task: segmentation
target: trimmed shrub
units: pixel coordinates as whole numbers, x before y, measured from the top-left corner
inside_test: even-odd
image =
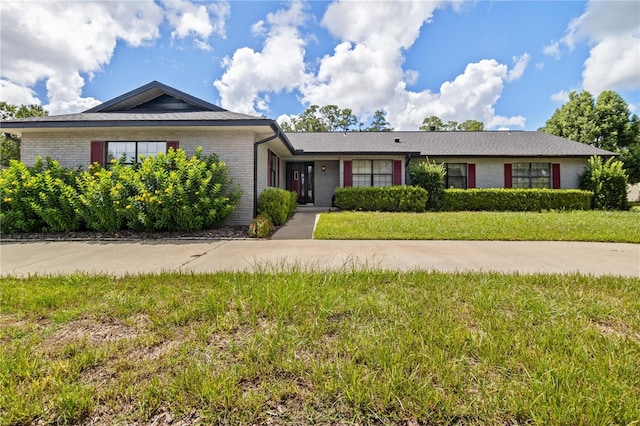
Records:
[[[592,207],[598,209],[604,209],[627,210],[627,187],[628,179],[627,172],[623,169],[624,163],[612,157],[605,162],[598,156],[592,156],[588,161],[587,167],[584,174],[580,178],[580,188],[594,192]]]
[[[253,238],[265,238],[269,236],[273,230],[274,226],[271,222],[269,218],[263,215],[259,215],[253,219],[249,226],[248,235]]]
[[[297,193],[292,191],[287,191],[283,189],[275,188],[267,188],[260,193],[258,200],[258,214],[266,216],[272,221],[275,226],[281,226],[293,215],[297,206]]]
[[[577,190],[525,189],[448,189],[444,191],[443,203],[445,211],[532,211],[555,210],[590,210],[593,192]]]
[[[427,210],[440,211],[443,207],[443,203],[444,179],[446,175],[445,165],[427,161],[417,163],[419,164],[412,163],[408,166],[412,184],[425,189],[429,195],[426,207]]]
[[[344,210],[377,211],[394,212],[424,212],[427,204],[428,196],[427,192],[424,188],[412,186],[394,186],[390,187],[355,188],[351,187],[335,189],[335,204],[339,209]]]

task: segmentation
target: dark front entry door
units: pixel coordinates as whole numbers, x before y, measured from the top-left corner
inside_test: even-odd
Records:
[[[298,203],[301,204],[313,203],[314,171],[314,167],[313,162],[297,162],[293,163],[287,163],[287,190],[294,191],[298,194]]]

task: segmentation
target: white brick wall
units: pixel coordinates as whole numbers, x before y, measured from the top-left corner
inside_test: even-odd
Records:
[[[146,128],[124,129],[113,128],[109,129],[83,130],[73,131],[24,132],[22,136],[21,151],[21,160],[28,165],[33,164],[37,156],[48,157],[59,161],[62,166],[72,168],[80,166],[85,167],[90,164],[90,142],[95,140],[102,141],[134,141],[138,140],[157,141],[179,141],[179,147],[189,155],[193,154],[198,146],[202,146],[204,155],[215,153],[230,169],[229,175],[235,184],[239,184],[243,192],[240,202],[226,223],[232,225],[238,224],[247,225],[253,217],[253,145],[256,135],[252,130],[229,128],[185,129],[152,129]]]

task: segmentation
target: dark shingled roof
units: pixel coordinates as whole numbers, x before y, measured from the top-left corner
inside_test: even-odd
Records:
[[[615,153],[538,131],[502,131],[456,132],[398,131],[391,132],[313,132],[285,133],[298,154],[354,154],[359,153],[402,154],[409,153],[427,156],[516,157],[588,157],[594,155],[607,156],[616,155]]]
[[[2,121],[1,128],[6,129],[84,127],[161,126],[209,126],[232,125],[270,125],[272,121],[264,118],[232,112],[155,81],[81,113],[19,119]]]

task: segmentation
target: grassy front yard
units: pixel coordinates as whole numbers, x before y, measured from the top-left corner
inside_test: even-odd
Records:
[[[586,211],[534,213],[528,212],[459,212],[413,213],[343,212],[325,213],[321,215],[314,234],[314,239],[336,239],[443,240],[471,240],[588,241],[640,243],[640,214],[628,212]]]
[[[160,275],[117,278],[102,276],[37,277],[0,280],[0,424],[73,424],[82,421],[95,424],[166,424],[172,421],[236,424],[418,424],[629,424],[640,419],[640,280],[608,277],[529,275],[355,272],[318,273],[292,271],[279,273],[194,275]]]

